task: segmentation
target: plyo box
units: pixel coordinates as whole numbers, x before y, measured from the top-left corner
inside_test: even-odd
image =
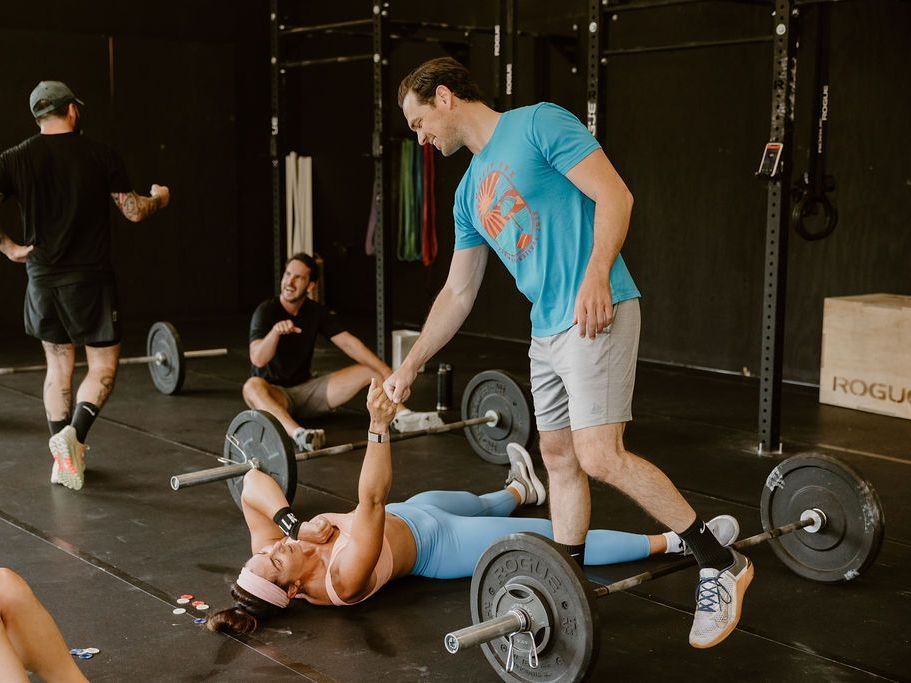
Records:
[[[861,296],[833,297],[824,299],[824,310],[820,378],[820,402],[858,410],[911,419],[911,296],[891,294],[870,294]]]

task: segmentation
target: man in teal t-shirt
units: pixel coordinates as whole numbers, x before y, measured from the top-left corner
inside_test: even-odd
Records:
[[[739,620],[744,594],[754,572],[749,559],[719,543],[665,474],[649,462],[624,450],[624,426],[630,419],[640,324],[639,293],[619,252],[628,233],[632,196],[596,141],[576,117],[557,105],[545,103],[501,113],[488,108],[465,67],[449,57],[424,62],[401,82],[398,101],[420,144],[431,144],[447,157],[466,146],[474,156],[455,193],[454,208],[456,239],[448,280],[434,303],[421,334],[402,366],[383,383],[388,394],[396,402],[407,399],[418,368],[452,338],[471,310],[482,281],[489,252],[493,250],[514,277],[520,291],[531,301],[530,375],[542,455],[549,474],[554,537],[582,565],[585,553],[584,540],[591,520],[588,475],[616,487],[681,537],[700,565],[696,612],[689,642],[696,648],[711,647],[730,635]]]

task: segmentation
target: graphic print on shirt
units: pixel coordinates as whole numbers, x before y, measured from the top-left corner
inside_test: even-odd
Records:
[[[508,165],[491,163],[487,168],[483,179],[479,184],[476,196],[478,215],[484,230],[494,242],[504,259],[515,262],[522,261],[535,249],[540,233],[539,215],[531,209],[512,181],[515,175]]]

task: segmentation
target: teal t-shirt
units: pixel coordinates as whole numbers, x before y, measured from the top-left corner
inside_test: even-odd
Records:
[[[600,146],[582,123],[570,112],[554,104],[541,103],[503,113],[488,143],[472,160],[456,191],[454,207],[455,229],[455,249],[471,248],[486,243],[495,251],[516,280],[518,289],[531,301],[532,336],[553,336],[572,327],[576,297],[584,277],[593,247],[595,204],[564,175]],[[622,258],[619,254],[612,268],[610,278],[614,303],[641,296]]]

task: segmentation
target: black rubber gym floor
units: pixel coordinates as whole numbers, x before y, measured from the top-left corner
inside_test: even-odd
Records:
[[[239,389],[248,372],[244,319],[219,324],[178,324],[186,349],[230,346],[229,356],[190,362],[183,393],[170,397],[155,392],[144,366],[122,366],[115,393],[90,433],[86,487],[78,493],[48,484],[51,463],[41,396],[42,374],[0,377],[0,563],[22,574],[57,620],[70,647],[97,647],[102,651],[79,666],[92,681],[310,680],[315,681],[499,681],[478,648],[451,656],[442,648],[443,633],[470,624],[469,580],[439,581],[409,578],[395,582],[362,605],[346,608],[299,607],[272,621],[251,637],[234,638],[209,633],[188,614],[172,615],[176,597],[189,592],[217,609],[230,605],[227,589],[249,552],[243,521],[223,482],[173,493],[168,476],[217,465],[228,421],[243,408]],[[787,386],[784,391],[785,455],[811,451],[829,453],[859,468],[878,490],[886,513],[886,538],[877,562],[862,578],[843,585],[821,585],[796,577],[763,545],[748,551],[757,568],[738,630],[720,646],[707,651],[692,650],[686,642],[694,604],[695,570],[687,570],[597,602],[602,625],[601,655],[592,680],[911,680],[911,588],[911,511],[905,498],[911,470],[911,422],[818,405],[814,389]],[[726,511],[738,516],[744,535],[759,532],[759,497],[766,478],[778,459],[756,457],[756,380],[640,364],[632,424],[627,431],[627,446],[663,468],[705,518]],[[506,468],[480,461],[460,434],[410,440],[394,446],[396,467],[391,501],[433,488],[459,488],[481,493],[501,488]],[[302,463],[295,510],[308,516],[324,511],[347,511],[354,506],[361,454],[357,452]],[[527,379],[526,349],[522,345],[461,336],[439,356],[455,367],[455,397],[477,371],[499,367]],[[593,526],[645,532],[661,531],[636,506],[602,485],[593,486]],[[330,445],[363,439],[365,414],[360,399],[323,420]],[[1,366],[41,362],[38,344],[24,338],[4,339]],[[436,373],[421,375],[411,407],[429,410],[435,401]],[[599,581],[612,581],[660,564],[655,562],[600,568],[589,575]],[[345,364],[335,347],[318,349],[314,367],[325,372]],[[146,327],[129,327],[123,355],[142,355]]]

